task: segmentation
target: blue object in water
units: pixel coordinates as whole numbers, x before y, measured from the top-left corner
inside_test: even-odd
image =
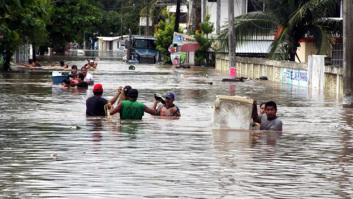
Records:
[[[66,79],[68,79],[69,74],[66,72],[53,71],[52,74],[52,80],[53,84],[60,84]]]

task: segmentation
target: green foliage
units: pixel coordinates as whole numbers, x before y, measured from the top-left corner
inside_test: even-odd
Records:
[[[47,34],[46,25],[50,16],[52,6],[51,5],[49,0],[30,0],[20,1],[0,1],[0,34],[3,36],[0,39],[0,52],[4,53],[5,60],[5,64],[8,66],[12,55],[19,45],[26,43],[31,43],[40,44],[45,42],[47,38]]]
[[[87,0],[72,0],[68,1],[56,1],[55,6],[51,20],[50,24],[48,25],[48,29],[50,33],[50,43],[53,48],[58,52],[63,52],[65,48],[67,42],[77,41],[79,42],[83,41],[84,33],[90,31],[97,24],[101,23],[102,19],[101,10],[96,6],[92,4]]]
[[[200,31],[196,31],[195,36],[196,41],[198,42],[200,46],[198,50],[196,51],[195,56],[195,60],[197,65],[204,65],[202,64],[208,65],[210,64],[209,55],[208,57],[208,52],[212,44],[212,39],[211,41],[208,37],[208,34],[212,32],[214,30],[213,25],[210,21],[209,23],[209,16],[207,16],[205,21],[200,24],[201,32]]]
[[[162,56],[162,60],[165,64],[170,62],[170,54],[168,50],[169,46],[172,44],[174,31],[174,27],[175,17],[170,14],[165,10],[162,11],[162,17],[163,15],[164,19],[160,20],[157,26],[156,27],[155,33],[154,35],[156,39],[156,46],[159,52],[160,52]]]

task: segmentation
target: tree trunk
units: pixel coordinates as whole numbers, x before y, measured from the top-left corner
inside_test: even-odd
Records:
[[[221,10],[221,0],[217,0],[217,13],[216,28],[216,33],[219,34],[220,34],[220,26]]]
[[[181,0],[177,0],[176,9],[175,21],[174,32],[179,32],[179,26],[180,16],[180,12]]]
[[[343,90],[344,94],[343,101],[343,107],[346,107],[353,108],[353,53],[353,28],[352,30],[353,22],[353,15],[352,11],[353,7],[353,0],[344,0],[343,3],[343,58],[343,66],[344,70],[343,77]]]
[[[232,72],[230,71],[235,70],[236,65],[235,50],[236,44],[234,30],[234,0],[228,0],[228,24],[229,22],[228,28],[229,30],[228,35],[229,53],[229,63],[230,75]]]
[[[12,53],[8,51],[6,51],[4,57],[4,61],[3,70],[5,71],[9,71],[10,69],[10,63],[13,53]]]
[[[32,44],[32,58],[33,62],[36,62],[36,49],[35,51],[36,45],[34,44]]]
[[[192,31],[194,32],[199,29],[199,26],[201,22],[201,1],[203,0],[194,0],[193,2],[194,16],[193,20]]]
[[[289,52],[289,61],[295,61],[296,54],[297,48],[298,47],[294,47],[290,49]]]

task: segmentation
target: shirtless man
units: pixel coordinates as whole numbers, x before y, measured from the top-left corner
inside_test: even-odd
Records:
[[[175,94],[171,92],[167,92],[163,97],[164,97],[164,105],[163,103],[157,107],[157,105],[159,101],[156,100],[153,107],[156,111],[156,114],[160,116],[174,116],[179,117],[181,116],[179,108],[174,104],[175,96]]]
[[[87,61],[89,62],[87,63],[82,67],[85,68],[88,70],[91,68],[96,69],[97,67],[97,63],[93,61],[95,60],[91,59]]]

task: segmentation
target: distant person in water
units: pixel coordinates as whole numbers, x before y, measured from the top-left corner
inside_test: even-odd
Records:
[[[110,111],[110,114],[113,115],[119,112],[120,114],[120,119],[123,120],[129,119],[134,120],[141,120],[144,115],[144,112],[148,113],[152,115],[155,115],[156,113],[154,109],[148,107],[142,103],[137,101],[138,95],[138,90],[136,89],[130,89],[127,94],[127,99],[118,104],[117,107]]]
[[[93,59],[89,59],[88,62],[89,63],[86,63],[83,67],[84,69],[85,67],[88,71],[90,68],[95,69],[97,68],[97,64]]]
[[[78,69],[77,65],[72,65],[71,70],[71,72],[69,76],[71,78],[76,78],[78,75]]]
[[[128,99],[127,98],[127,95],[129,90],[133,88],[132,87],[128,85],[124,86],[126,87],[119,87],[118,92],[120,92],[120,94],[117,104],[118,104],[124,100]]]
[[[93,88],[93,92],[94,96],[91,97],[86,100],[86,115],[89,116],[106,116],[105,107],[106,104],[107,106],[108,111],[111,107],[111,104],[114,104],[116,100],[117,100],[119,96],[119,92],[110,100],[106,100],[106,99],[102,97],[103,93],[103,85],[101,84],[95,84]]]
[[[263,102],[261,104],[260,102],[259,111],[259,116],[263,116],[261,115],[265,114],[265,104],[267,103]]]
[[[93,76],[93,75],[88,72],[87,68],[83,67],[82,66],[81,71],[82,75],[83,73],[84,79],[83,81],[87,83],[88,85],[92,85],[94,83]]]
[[[33,60],[34,59],[29,59],[28,62],[28,64],[24,64],[24,66],[32,68],[33,67],[41,67],[41,66],[38,62]]]
[[[265,110],[263,115],[259,116],[257,112],[256,102],[254,102],[253,111],[253,116],[252,114],[253,120],[253,121],[259,123],[260,125],[260,130],[283,131],[282,130],[282,122],[277,116],[277,106],[275,102],[274,101],[270,101],[265,103]]]
[[[167,92],[163,97],[165,98],[162,100],[158,100],[158,98],[156,98],[153,108],[155,109],[157,115],[162,116],[174,116],[179,117],[181,116],[179,108],[174,104],[175,96],[175,94],[171,92]],[[161,103],[157,108],[157,105],[160,101]]]
[[[66,68],[70,67],[66,64],[65,63],[62,59],[59,63],[60,65],[60,67]]]

